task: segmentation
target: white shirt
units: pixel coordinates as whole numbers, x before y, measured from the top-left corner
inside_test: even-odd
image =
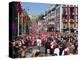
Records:
[[[54,54],[55,52],[59,57],[59,48],[57,48],[54,50]]]
[[[39,39],[37,39],[37,46],[41,46],[41,40]]]

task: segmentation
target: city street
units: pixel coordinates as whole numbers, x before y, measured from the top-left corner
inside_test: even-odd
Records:
[[[78,6],[76,5],[64,5],[56,4],[52,4],[34,3],[18,2],[13,2],[9,5],[11,6],[10,8],[12,12],[15,12],[9,15],[11,16],[10,21],[11,19],[9,29],[11,32],[9,33],[12,33],[11,36],[9,43],[10,43],[9,48],[14,52],[10,52],[12,57],[15,58],[20,57],[18,58],[23,58],[28,57],[26,58],[33,57],[37,57],[52,56],[56,56],[73,55],[78,54]]]

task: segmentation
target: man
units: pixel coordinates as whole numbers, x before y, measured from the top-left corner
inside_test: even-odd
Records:
[[[38,49],[40,49],[41,45],[41,39],[38,37],[36,40]]]
[[[47,50],[50,49],[50,45],[51,41],[50,40],[50,36],[49,38],[48,36],[47,41],[45,44],[45,55],[47,55]]]
[[[55,53],[58,57],[59,55],[59,48],[57,44],[56,47],[54,50],[54,55]]]
[[[26,56],[27,50],[26,46],[22,46],[19,51],[20,55],[21,58],[25,58]]]

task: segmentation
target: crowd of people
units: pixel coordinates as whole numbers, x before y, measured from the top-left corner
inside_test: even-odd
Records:
[[[51,33],[50,33],[42,34],[44,33],[34,34],[29,33],[31,34],[23,34],[17,37],[16,38],[16,39],[9,43],[11,43],[10,47],[11,45],[13,49],[13,52],[14,56],[23,58],[26,57],[27,53],[32,53],[32,57],[33,57],[36,56],[34,57],[40,56],[41,53],[40,48],[43,47],[45,48],[45,52],[44,53],[46,57],[48,53],[49,54],[53,56],[57,56],[58,54],[58,56],[65,55],[74,55],[78,53],[78,34],[74,32],[75,33],[67,33],[69,32],[62,33],[56,32],[58,33],[53,32]],[[30,50],[31,48],[29,47],[33,47],[36,46],[37,48],[37,50],[35,50],[35,54],[33,50],[35,49]]]

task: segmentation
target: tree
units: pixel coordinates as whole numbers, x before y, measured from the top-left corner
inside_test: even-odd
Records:
[[[44,15],[42,14],[40,15],[39,16],[39,20],[44,20],[43,16],[44,18]]]
[[[31,21],[29,16],[27,15],[26,27],[26,33],[28,34],[29,33],[30,21]]]

